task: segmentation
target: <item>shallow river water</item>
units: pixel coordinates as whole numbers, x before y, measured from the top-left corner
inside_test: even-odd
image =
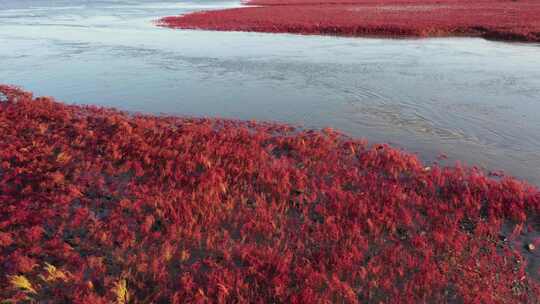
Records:
[[[239,6],[238,2],[182,1],[0,0],[0,82],[22,86],[38,95],[51,95],[67,102],[112,106],[130,111],[277,121],[295,124],[310,128],[332,127],[355,137],[366,138],[372,142],[387,142],[415,153],[428,162],[434,161],[441,152],[449,155],[449,163],[459,160],[493,170],[502,170],[540,186],[540,45],[497,42],[466,38],[403,40],[328,37],[275,34],[173,30],[155,26],[153,22],[160,17],[200,10]]]

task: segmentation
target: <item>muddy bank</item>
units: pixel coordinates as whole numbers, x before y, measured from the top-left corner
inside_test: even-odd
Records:
[[[311,131],[278,124],[225,120],[133,115],[106,108],[67,105],[50,98],[34,98],[30,93],[8,86],[0,86],[0,267],[0,297],[13,300],[28,299],[43,302],[108,303],[113,302],[279,302],[302,303],[322,301],[351,303],[364,302],[537,302],[540,289],[537,272],[528,265],[537,265],[539,190],[515,179],[492,180],[473,168],[424,166],[416,157],[385,145],[368,145],[365,141],[348,138],[332,130]]]
[[[540,42],[540,2],[533,0],[506,1],[498,0],[465,1],[447,0],[438,1],[430,0],[416,0],[400,1],[394,0],[376,1],[372,0],[332,1],[252,0],[245,3],[249,5],[257,5],[232,9],[198,12],[180,16],[165,17],[158,21],[160,25],[175,28],[232,31],[248,31],[278,33],[313,34],[348,36],[418,37],[465,36],[507,41]]]

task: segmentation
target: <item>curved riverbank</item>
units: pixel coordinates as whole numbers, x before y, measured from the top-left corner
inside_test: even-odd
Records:
[[[540,195],[538,189],[511,178],[490,179],[474,168],[424,166],[416,157],[384,145],[369,145],[364,141],[347,138],[332,130],[308,131],[277,124],[226,120],[133,115],[106,108],[67,105],[50,98],[34,98],[30,93],[8,86],[0,86],[0,274],[0,298],[17,300],[27,298],[45,302],[106,303],[115,301],[154,302],[280,302],[303,303],[319,300],[353,303],[360,302],[536,302],[539,293],[537,248]]]
[[[179,16],[166,17],[159,20],[160,25],[175,28],[229,31],[247,31],[277,33],[315,34],[347,36],[410,37],[441,37],[454,36],[481,37],[494,40],[531,42],[540,42],[540,2],[533,0],[507,1],[497,0],[462,1],[450,0],[409,0],[405,1],[395,0],[376,1],[372,0],[332,1],[252,0],[244,3],[251,6],[231,9],[197,12]]]

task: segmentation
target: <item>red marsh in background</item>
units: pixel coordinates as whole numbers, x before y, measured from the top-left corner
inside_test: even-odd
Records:
[[[0,298],[7,303],[436,303],[538,303],[540,292],[538,265],[540,194],[536,188],[511,178],[490,179],[474,168],[425,166],[416,157],[384,145],[369,146],[363,141],[350,139],[331,130],[308,131],[275,124],[221,120],[132,115],[110,109],[62,104],[51,98],[34,98],[30,93],[8,86],[0,86]]]
[[[515,41],[540,42],[540,0],[479,0],[475,1],[461,0],[352,0],[348,1],[310,0],[247,0],[246,5],[257,5],[240,8],[200,12],[179,16],[166,17],[161,19],[158,24],[173,28],[281,33],[318,34],[348,36],[428,37],[457,36],[483,37],[487,39]]]

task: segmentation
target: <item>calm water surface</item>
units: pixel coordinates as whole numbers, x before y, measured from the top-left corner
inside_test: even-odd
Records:
[[[310,128],[333,127],[355,137],[366,138],[373,142],[388,142],[418,154],[429,163],[444,151],[452,161],[459,160],[493,170],[501,170],[540,185],[540,44],[515,44],[465,38],[408,40],[346,38],[250,33],[173,30],[154,26],[153,21],[160,17],[200,10],[239,6],[239,2],[185,1],[88,1],[0,0],[0,82],[19,85],[40,95],[51,95],[68,102],[112,106],[129,111],[276,121],[297,124]]]

